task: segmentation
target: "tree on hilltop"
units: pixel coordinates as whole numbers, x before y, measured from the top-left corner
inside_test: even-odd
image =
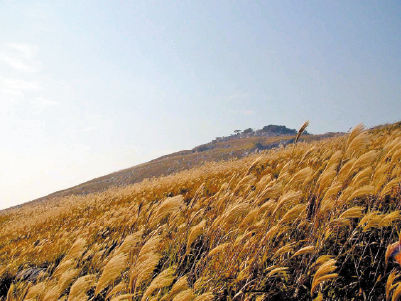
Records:
[[[249,129],[245,129],[243,132],[243,134],[249,134],[254,132],[252,128],[247,128]]]

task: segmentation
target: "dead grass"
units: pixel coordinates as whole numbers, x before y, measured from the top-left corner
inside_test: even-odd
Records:
[[[360,124],[347,136],[312,142],[301,142],[284,148],[266,151],[237,160],[207,163],[200,167],[168,176],[145,180],[140,183],[84,196],[71,196],[34,203],[7,211],[0,216],[0,299],[5,300],[209,300],[312,300],[375,300],[396,299],[401,296],[401,284],[397,283],[399,264],[394,259],[400,231],[401,131],[398,127],[390,126],[366,130]],[[17,274],[30,268],[41,269],[40,277],[17,278]]]

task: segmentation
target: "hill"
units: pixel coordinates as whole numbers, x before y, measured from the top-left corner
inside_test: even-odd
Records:
[[[10,300],[209,300],[399,300],[401,288],[399,229],[401,225],[401,123],[366,130],[359,124],[347,135],[314,141],[305,141],[282,148],[266,150],[237,159],[207,163],[192,169],[126,186],[86,195],[73,195],[44,200],[0,213],[0,298]]]
[[[275,148],[284,147],[292,143],[297,134],[296,130],[288,128],[284,126],[269,125],[260,130],[247,129],[243,131],[236,131],[236,134],[225,137],[218,137],[214,140],[210,142],[196,147],[190,150],[181,151],[160,157],[152,161],[122,170],[100,177],[94,179],[64,190],[56,192],[42,198],[33,201],[36,202],[51,198],[72,195],[70,194],[81,195],[103,191],[109,188],[129,185],[140,182],[144,179],[169,175],[196,167],[206,163],[206,162],[237,159],[244,157],[252,153]],[[302,136],[301,141],[313,141],[344,134],[342,133],[328,133],[321,135],[311,135],[306,132],[306,136]]]

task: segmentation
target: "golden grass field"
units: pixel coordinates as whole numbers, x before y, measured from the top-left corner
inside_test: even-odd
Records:
[[[174,301],[195,300],[398,300],[401,296],[401,268],[392,249],[397,249],[401,222],[401,123],[366,130],[359,124],[348,135],[312,142],[299,142],[286,147],[248,156],[242,159],[207,163],[197,168],[123,187],[83,196],[59,197],[0,212],[0,300],[151,300]]]

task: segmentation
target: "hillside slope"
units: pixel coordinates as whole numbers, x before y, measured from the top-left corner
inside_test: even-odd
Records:
[[[140,182],[144,179],[169,175],[196,167],[208,162],[235,159],[241,158],[255,152],[287,145],[293,142],[295,136],[292,131],[284,127],[279,127],[277,132],[268,132],[269,136],[237,135],[240,137],[219,137],[220,141],[215,140],[212,142],[198,146],[190,150],[186,150],[166,155],[148,162],[103,176],[94,179],[64,190],[56,192],[42,198],[35,200],[37,202],[56,197],[68,196],[73,194],[78,195],[84,195],[89,193],[100,192],[112,187],[124,186]],[[327,133],[322,135],[308,135],[301,138],[302,141],[313,141],[344,134],[342,133]],[[282,132],[286,133],[285,128],[292,135],[281,135]]]
[[[234,160],[208,163],[193,169],[127,186],[87,195],[75,195],[33,203],[0,214],[0,297],[9,300],[217,300],[373,300],[399,299],[401,292],[399,253],[399,231],[401,224],[401,123],[366,131],[359,125],[349,135],[316,141],[299,143]]]

